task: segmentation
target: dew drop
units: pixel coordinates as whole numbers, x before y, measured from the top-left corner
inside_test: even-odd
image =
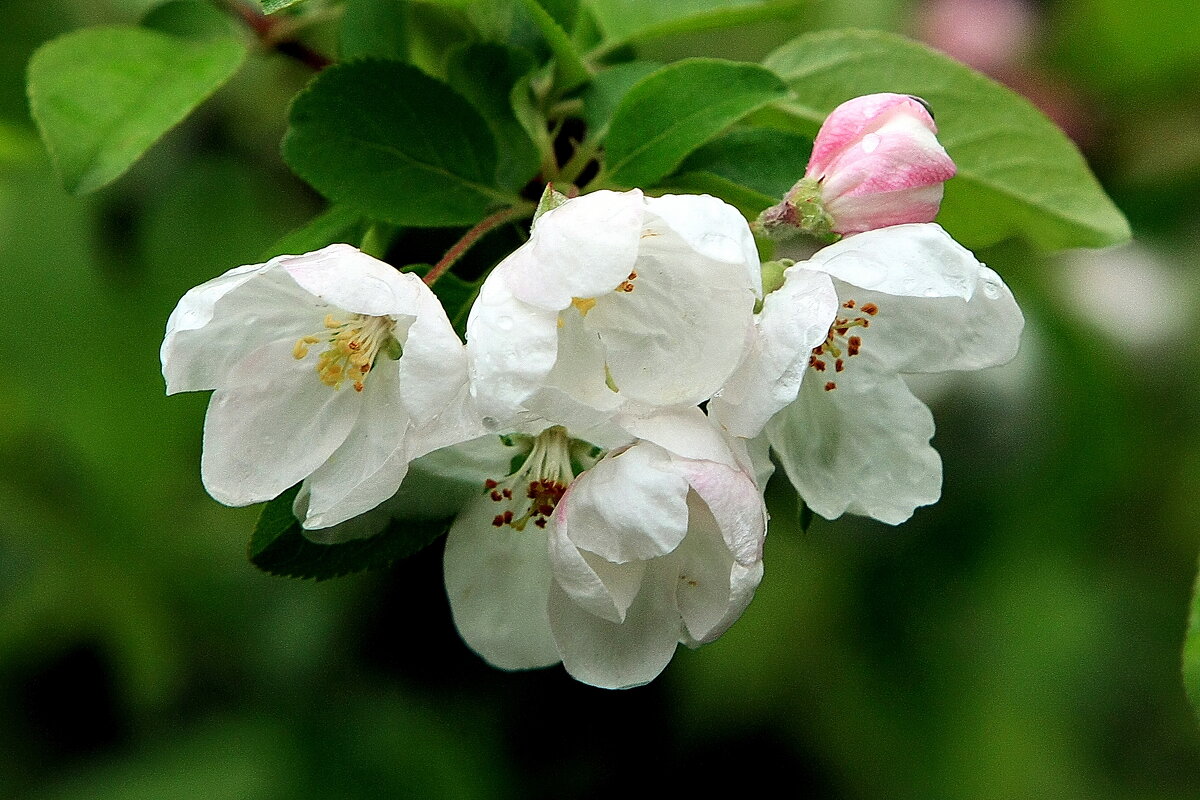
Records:
[[[996,284],[989,281],[984,281],[983,286],[983,293],[990,299],[996,299],[1000,296],[1000,292],[999,288]]]
[[[484,416],[481,421],[485,428],[491,431],[496,431],[499,427],[499,422],[495,417],[489,416]]]

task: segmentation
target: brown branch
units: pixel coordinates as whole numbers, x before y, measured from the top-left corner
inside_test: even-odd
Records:
[[[423,278],[426,285],[432,286],[465,252],[487,233],[499,226],[531,214],[535,209],[531,204],[522,204],[499,210],[478,223],[464,234],[429,271]]]

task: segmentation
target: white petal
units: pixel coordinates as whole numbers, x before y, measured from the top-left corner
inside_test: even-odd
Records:
[[[743,471],[713,462],[676,459],[676,467],[686,478],[693,491],[702,499],[728,550],[739,563],[750,564],[761,559],[767,520],[762,494],[752,478]],[[695,524],[689,524],[689,537]]]
[[[647,561],[632,561],[625,564],[614,564],[594,554],[579,550],[566,535],[559,524],[549,526],[549,552],[552,572],[557,583],[577,603],[588,612],[613,622],[623,622],[627,610],[640,589]]]
[[[981,265],[977,268],[978,284],[968,301],[955,296],[934,298],[898,297],[872,292],[857,291],[846,283],[838,286],[839,294],[855,298],[859,307],[865,302],[874,302],[880,310],[870,321],[871,327],[862,333],[863,351],[869,352],[896,372],[930,372],[977,369],[1007,363],[1017,353],[1023,324],[1023,316],[1008,288],[994,271]]]
[[[552,582],[547,552],[546,531],[532,526],[519,532],[508,526],[494,527],[491,523],[494,513],[491,501],[483,494],[467,505],[452,526],[446,540],[444,559],[444,577],[455,624],[465,642],[493,666],[508,670],[542,667],[558,662],[559,658],[550,630],[547,612],[547,598]]]
[[[824,391],[820,381],[806,381],[796,402],[781,411],[767,426],[767,434],[787,474],[811,510],[831,520],[847,511],[872,517],[896,525],[908,519],[916,507],[937,502],[941,485],[941,460],[928,442],[934,433],[933,418],[927,407],[913,396],[899,376],[879,373],[868,357],[862,357],[838,380],[836,390]]]
[[[831,279],[824,273],[796,266],[786,270],[784,285],[766,297],[756,320],[756,332],[749,350],[738,369],[709,405],[709,412],[735,436],[755,437],[776,412],[795,399],[807,370],[807,365],[812,349],[825,340],[838,307],[838,298]]]
[[[644,240],[635,268],[637,273],[630,292],[610,292],[596,299],[585,320],[586,327],[598,334],[605,347],[607,364],[621,396],[650,405],[695,405],[706,400],[721,386],[741,361],[753,320],[755,289],[746,277],[744,265],[703,258],[668,227],[660,232]]]
[[[348,312],[373,316],[417,316],[419,287],[427,289],[416,275],[401,273],[390,265],[366,254],[347,244],[332,244],[320,250],[298,256],[285,256],[274,260],[300,287],[323,302]]]
[[[375,507],[395,494],[405,477],[410,459],[406,445],[409,419],[398,402],[399,376],[394,362],[387,361],[372,370],[366,381],[361,411],[343,443],[304,482],[309,496],[307,513],[302,526],[311,529],[323,528],[338,524]]]
[[[724,616],[710,628],[702,638],[694,638],[689,634],[681,640],[691,648],[714,640],[724,633],[742,614],[748,606],[763,576],[763,563],[760,561],[750,565],[733,564],[728,577],[729,587],[729,597]]]
[[[761,264],[752,234],[744,217],[731,205],[708,195],[665,195],[645,198],[647,209],[704,258],[739,265],[748,284],[757,294],[761,294]]]
[[[511,422],[522,412],[524,402],[541,387],[556,361],[558,344],[557,313],[532,306],[515,298],[508,288],[505,271],[498,266],[484,282],[469,314],[467,326],[467,350],[472,390],[481,413],[492,419],[497,429],[512,430]]]
[[[600,420],[608,418],[622,404],[622,398],[607,385],[605,372],[606,354],[599,335],[585,326],[583,317],[572,308],[559,315],[557,357],[553,368],[547,376],[544,385],[525,402],[525,406],[545,417],[574,430],[593,425]]]
[[[627,688],[648,683],[661,673],[673,655],[681,633],[681,623],[674,602],[673,581],[661,580],[643,582],[642,590],[630,607],[623,623],[614,623],[588,613],[572,601],[560,587],[553,585],[550,592],[549,607],[550,624],[559,653],[568,672],[577,680],[600,688]]]
[[[622,414],[614,418],[614,422],[636,437],[660,446],[675,455],[691,459],[701,459],[733,466],[737,463],[727,440],[699,408],[693,406],[661,410],[655,409],[643,414]]]
[[[643,197],[639,190],[626,192],[598,191],[571,200],[539,217],[529,240],[503,262],[513,294],[521,300],[544,309],[561,310],[570,305],[573,298],[589,298],[610,292],[627,277],[635,261],[644,214]]]
[[[919,297],[958,297],[968,301],[976,286],[980,264],[971,252],[955,241],[936,223],[914,223],[887,227],[852,235],[820,250],[800,266],[823,271],[840,280],[858,287],[892,295]]]
[[[704,639],[725,616],[730,597],[730,572],[735,562],[722,537],[717,523],[704,501],[697,494],[690,494],[689,499],[690,521],[688,535],[678,549],[653,567],[670,570],[676,583],[676,603],[688,636],[695,640]]]
[[[642,442],[616,454],[607,456],[573,482],[557,505],[555,519],[565,535],[579,548],[596,554],[611,562],[620,563],[659,556],[674,550],[686,533],[688,484],[674,467],[667,452],[653,444]]]
[[[739,452],[735,450],[742,468],[754,476],[755,483],[760,490],[764,490],[775,471],[775,465],[770,456],[770,449],[768,437],[764,433],[754,438],[738,440],[742,443],[743,449]]]
[[[204,485],[215,499],[229,505],[244,505],[271,499],[316,470],[345,439],[358,416],[363,396],[344,384],[338,391],[322,383],[314,368],[312,359],[298,360],[293,357],[294,340],[281,340],[267,345],[246,356],[228,375],[225,384],[213,394],[206,417],[201,471]]]
[[[270,342],[286,338],[295,339],[322,329],[321,319],[329,309],[304,291],[278,269],[278,259],[267,263],[239,267],[190,290],[181,299],[169,318],[160,356],[168,393],[215,389],[223,383],[228,372],[249,353]]]
[[[301,532],[305,538],[315,543],[328,545],[372,537],[382,532],[392,520],[392,515],[381,505],[334,526],[316,529],[301,528]],[[308,515],[309,492],[303,484],[293,503],[293,514],[299,520],[305,519]]]
[[[499,479],[508,473],[513,457],[521,451],[515,446],[505,445],[499,436],[487,435],[433,451],[413,461],[398,491],[379,506],[398,519],[438,520],[454,516],[468,502],[479,496],[488,478]]]
[[[464,393],[468,379],[466,350],[454,330],[441,303],[429,288],[413,274],[400,275],[414,282],[416,304],[412,311],[416,317],[408,329],[399,363],[400,386],[399,390],[405,409],[417,426],[427,425],[450,408],[456,408],[460,414],[475,410],[453,405]],[[449,426],[462,426],[463,420],[448,418],[441,424]],[[476,435],[483,433],[481,428]]]

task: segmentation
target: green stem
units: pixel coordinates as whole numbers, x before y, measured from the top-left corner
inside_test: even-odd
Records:
[[[569,160],[559,171],[557,178],[558,182],[566,184],[574,184],[579,175],[594,158],[599,149],[599,143],[595,141],[588,141],[585,136],[585,141],[578,146]]]
[[[426,285],[431,286],[446,272],[451,268],[466,251],[488,232],[506,223],[532,215],[536,207],[530,203],[523,203],[496,212],[481,221],[469,230],[448,250],[440,261],[432,267],[424,277]]]

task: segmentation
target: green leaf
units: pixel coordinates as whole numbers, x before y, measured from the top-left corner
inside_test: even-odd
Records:
[[[750,112],[783,97],[787,90],[776,76],[757,65],[710,59],[688,59],[670,65],[642,79],[625,96],[616,110],[607,134],[604,180],[619,186],[648,186],[677,168],[691,152]]]
[[[764,128],[737,128],[713,140],[690,155],[679,168],[676,175],[666,179],[674,187],[713,194],[733,204],[749,218],[755,217],[764,209],[778,202],[804,172],[812,145],[809,139],[794,133]]]
[[[544,70],[535,70],[519,79],[513,87],[509,99],[516,119],[521,127],[533,142],[538,153],[542,155],[544,165],[549,166],[554,158],[554,147],[545,115],[539,107],[533,91],[533,80]]]
[[[406,61],[409,56],[407,14],[407,0],[347,0],[339,31],[339,46],[342,60],[347,60],[370,57]]]
[[[643,61],[634,61],[608,68],[598,73],[580,97],[583,105],[582,116],[587,128],[586,136],[589,141],[598,142],[605,138],[614,113],[622,100],[634,85],[663,66],[655,62]]]
[[[448,529],[448,521],[408,520],[393,520],[378,534],[369,538],[352,540],[338,544],[327,545],[314,543],[305,538],[299,523],[293,515],[292,506],[299,487],[294,487],[264,506],[249,545],[249,558],[259,569],[274,575],[322,580],[367,570],[387,567],[396,561],[414,554],[441,536]]]
[[[495,182],[502,189],[518,192],[538,173],[540,162],[538,149],[516,116],[511,98],[513,86],[534,67],[533,58],[528,53],[492,43],[466,45],[451,52],[446,68],[449,83],[467,99],[485,119],[504,157],[499,160]]]
[[[369,224],[359,212],[348,207],[334,205],[301,227],[288,233],[272,245],[262,257],[264,261],[277,256],[308,253],[334,243],[343,242],[353,244],[361,240]]]
[[[793,17],[801,6],[810,5],[810,0],[652,0],[585,0],[602,30],[606,42],[605,49],[610,50],[631,40],[642,40],[698,31],[734,27],[767,19]]]
[[[183,38],[207,40],[225,38],[242,38],[246,31],[245,26],[239,25],[235,19],[205,0],[171,0],[149,10],[141,20],[140,26]]]
[[[1200,719],[1200,574],[1198,574],[1194,588],[1189,623],[1184,645],[1182,657],[1184,686],[1195,712]]]
[[[940,139],[958,166],[958,175],[947,183],[940,222],[965,243],[978,248],[1020,233],[1045,248],[1100,247],[1125,241],[1131,236],[1127,221],[1103,191],[1074,144],[1027,100],[952,59],[900,36],[876,32],[838,31],[801,36],[769,55],[764,63],[786,80],[796,97],[778,106],[791,117],[794,129],[813,136],[832,108],[855,95],[886,91],[913,94],[928,100],[936,114]]]
[[[520,0],[544,37],[554,56],[558,77],[558,88],[566,92],[590,81],[591,74],[571,39],[551,14],[536,0]]]
[[[580,0],[539,0],[540,4],[560,27],[568,34],[573,34],[579,18],[580,8]]]
[[[32,114],[65,188],[74,195],[93,191],[119,177],[158,139],[233,75],[246,55],[245,45],[231,38],[196,42],[141,28],[111,26],[83,29],[53,40],[35,51],[28,68],[28,89]]]
[[[265,14],[271,14],[279,11],[301,2],[303,0],[259,0],[262,9]]]
[[[448,86],[410,66],[396,62],[366,60],[328,67],[294,101],[283,146],[284,159],[297,173],[332,201],[361,211],[364,215],[398,224],[419,227],[472,225],[497,207],[517,202],[517,197],[494,187],[497,159],[495,146],[486,123],[468,102]]]

